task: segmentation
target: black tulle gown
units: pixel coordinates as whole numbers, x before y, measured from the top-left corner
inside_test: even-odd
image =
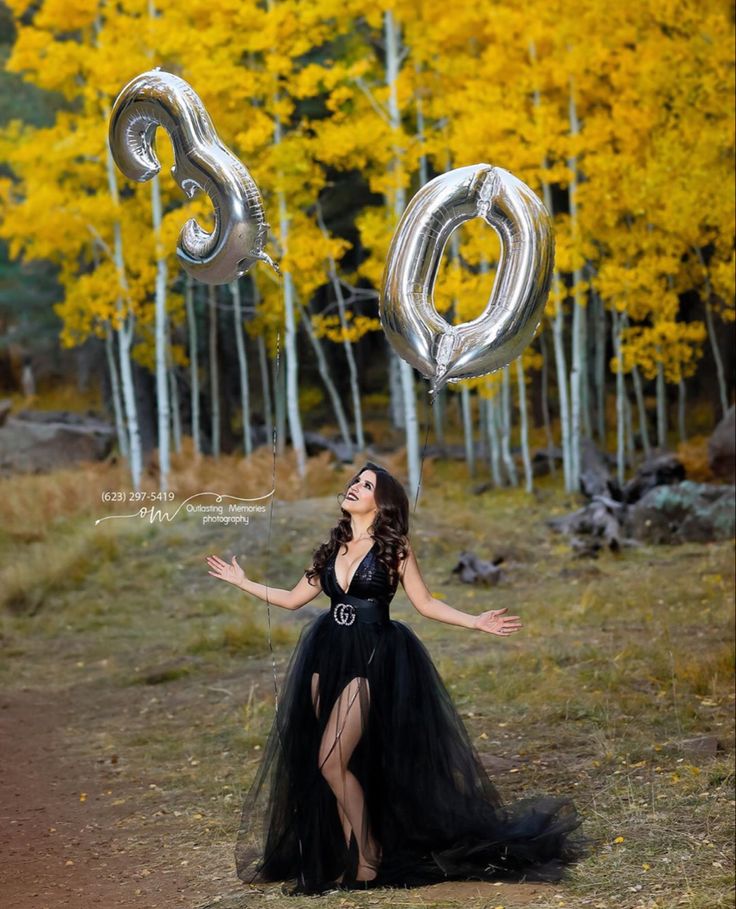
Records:
[[[349,886],[356,876],[358,832],[373,839],[378,875],[369,885],[410,887],[452,879],[560,881],[567,866],[587,855],[591,841],[578,831],[582,821],[572,801],[566,797],[538,795],[504,806],[482,763],[427,649],[407,624],[389,618],[389,607],[395,591],[373,545],[350,579],[347,593],[338,587],[332,556],[320,578],[332,606],[304,627],[288,665],[276,713],[253,784],[245,797],[235,851],[237,874],[244,881],[286,881],[286,893],[324,893],[344,871],[343,882]],[[336,791],[342,792],[341,808],[349,806],[354,824],[339,814]],[[336,780],[343,780],[347,753],[350,788],[335,787]]]

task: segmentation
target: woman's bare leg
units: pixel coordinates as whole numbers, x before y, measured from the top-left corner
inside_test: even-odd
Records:
[[[339,800],[337,802],[338,814],[345,838],[346,846],[350,848],[350,843],[352,831],[352,827],[345,813]],[[319,678],[319,673],[313,673],[311,685],[312,695],[312,702],[315,710],[315,714],[319,719],[320,711]]]
[[[335,794],[337,801],[356,836],[359,853],[357,875],[357,880],[367,880],[375,877],[380,856],[380,847],[369,831],[363,790],[357,778],[347,767],[351,756],[362,735],[365,723],[364,713],[368,704],[360,705],[363,698],[369,703],[370,692],[368,680],[364,678],[355,678],[342,690],[331,711],[319,750],[320,770]]]

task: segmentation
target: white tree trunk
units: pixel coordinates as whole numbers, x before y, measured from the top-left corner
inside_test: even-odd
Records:
[[[576,488],[573,484],[573,456],[571,438],[571,424],[567,364],[564,339],[564,312],[561,294],[562,285],[556,268],[553,272],[553,291],[557,300],[555,316],[552,321],[554,350],[560,414],[561,442],[563,457],[563,470],[565,490],[569,492]],[[542,186],[545,205],[551,216],[554,212],[550,186],[545,182]]]
[[[633,425],[633,410],[626,385],[626,377],[624,374],[624,406],[626,425],[626,439],[627,461],[627,466],[633,466],[636,458],[636,454],[635,437]]]
[[[117,217],[113,223],[113,232],[114,240],[113,255],[120,291],[116,304],[119,326],[118,330],[120,373],[127,426],[130,460],[131,480],[134,491],[140,492],[142,468],[142,452],[133,375],[130,358],[130,351],[134,332],[135,316],[130,310],[130,298],[124,259],[121,225]],[[119,206],[119,196],[114,162],[108,145],[106,157],[106,163],[109,191],[115,209]],[[106,111],[106,119],[109,119],[109,107]],[[127,314],[123,310],[124,304],[127,309]]]
[[[404,360],[400,358],[400,370],[405,416],[407,466],[410,496],[416,500],[418,492],[420,475],[418,429],[413,368]],[[395,136],[401,126],[397,89],[400,60],[400,41],[399,30],[391,10],[387,10],[384,15],[384,43],[386,59],[386,83],[389,89],[389,118]],[[392,168],[397,178],[394,190],[393,207],[393,223],[397,224],[405,205],[405,190],[399,185],[398,172],[400,150],[397,143],[394,147]]]
[[[209,319],[209,352],[211,419],[211,453],[214,458],[220,457],[220,413],[219,390],[219,371],[217,333],[218,329],[217,299],[214,285],[208,285]]]
[[[437,445],[443,449],[445,444],[444,429],[444,418],[446,410],[446,388],[442,387],[438,394],[434,396],[432,403],[435,437]]]
[[[581,291],[582,274],[580,269],[573,269],[573,294],[574,298],[572,332],[572,366],[570,378],[571,394],[571,482],[575,492],[580,489],[581,449],[581,437],[583,426],[583,387],[586,372],[585,315]],[[568,160],[568,165],[571,175],[568,194],[572,236],[576,239],[578,230],[577,197],[577,156],[571,156]],[[572,82],[569,91],[569,110],[570,134],[574,136],[579,135],[579,126]]]
[[[262,331],[257,335],[257,344],[262,390],[262,403],[264,424],[267,439],[272,441],[275,415],[274,413],[271,390],[272,384],[268,361],[266,345]],[[257,309],[260,303],[260,292],[255,278],[250,275],[254,309]]]
[[[576,299],[573,309],[572,330],[572,365],[570,375],[571,399],[571,422],[570,433],[571,455],[571,482],[574,490],[578,490],[580,486],[581,453],[582,415],[582,312],[582,307]]]
[[[488,461],[489,455],[487,417],[487,409],[484,404],[479,392],[477,390],[475,397],[478,402],[478,438],[477,447],[478,459],[482,461]]]
[[[727,389],[724,372],[723,363],[715,329],[710,301],[712,293],[712,288],[706,264],[700,248],[695,248],[705,276],[705,294],[704,305],[708,335],[716,367],[722,418],[729,408]]]
[[[584,366],[581,383],[581,402],[582,430],[585,437],[589,439],[593,438],[592,422],[591,415],[595,376],[590,367],[595,365],[591,355],[589,339],[591,335],[589,323],[591,315],[590,308],[584,296],[579,297],[584,301],[584,311],[582,319],[583,345],[583,360]],[[582,271],[581,275],[584,279],[586,272]]]
[[[297,470],[302,479],[306,473],[306,451],[299,409],[298,360],[297,337],[295,319],[295,292],[291,274],[287,270],[283,274],[283,295],[285,318],[285,330],[284,349],[286,364],[286,388],[285,395],[290,437],[297,463]],[[278,191],[277,196],[281,253],[286,256],[288,251],[290,224],[284,191]],[[282,142],[282,128],[280,116],[274,115],[274,145],[279,146]],[[272,0],[267,0],[266,6],[269,11],[274,7]],[[278,95],[274,95],[274,102],[278,102]]]
[[[358,450],[363,451],[366,447],[362,413],[362,407],[358,372],[353,351],[353,344],[346,336],[343,342],[348,367],[354,419],[356,443]],[[340,289],[340,293],[338,297],[338,309],[342,325],[347,327],[347,320],[345,314],[345,305],[339,280],[335,282]]]
[[[328,255],[328,264],[330,277],[337,303],[341,327],[344,333],[343,346],[348,367],[355,425],[357,447],[362,452],[365,448],[365,442],[363,426],[361,400],[357,369],[354,356],[352,343],[347,336],[347,323],[345,302],[341,284],[337,272],[337,266],[333,257]],[[329,237],[318,207],[318,222],[324,237]],[[352,448],[352,441],[348,437],[348,443]]]
[[[617,477],[620,485],[624,483],[625,469],[625,420],[624,403],[625,391],[624,386],[623,363],[621,334],[622,324],[622,315],[615,310],[613,312],[614,351],[617,363],[616,382],[616,409],[617,449]]]
[[[285,317],[285,330],[284,349],[286,368],[284,378],[285,384],[280,405],[285,404],[291,442],[296,457],[298,474],[303,478],[306,473],[306,451],[299,409],[299,399],[297,345],[296,327],[294,314],[295,300],[293,281],[290,272],[283,272],[283,294]],[[282,256],[287,255],[290,225],[285,196],[280,190],[277,194],[280,230],[280,243]],[[274,144],[278,147],[282,142],[282,129],[280,116],[274,115]],[[268,12],[273,8],[273,0],[267,0],[266,5]],[[277,94],[273,101],[278,102]],[[277,411],[279,399],[277,396]]]
[[[169,337],[167,361],[168,360],[169,393],[170,397],[171,429],[174,445],[174,449],[177,454],[182,452],[182,433],[180,403],[176,366],[171,351],[171,342]]]
[[[133,336],[134,316],[130,315],[125,320],[126,324],[119,330],[119,350],[120,370],[129,440],[131,475],[133,488],[136,492],[140,491],[142,468],[142,450],[140,434],[138,423],[135,387],[130,354]],[[117,306],[119,314],[122,318],[122,301],[118,298]]]
[[[400,359],[391,345],[386,340],[387,353],[389,365],[389,413],[392,425],[396,429],[406,429],[405,413],[403,403],[403,394],[401,374]]]
[[[116,214],[113,223],[113,259],[118,281],[119,293],[116,298],[117,329],[119,344],[120,375],[128,437],[129,462],[131,475],[131,481],[134,491],[140,492],[142,469],[142,450],[130,353],[134,332],[135,320],[130,297],[125,267],[121,225],[117,213],[119,206],[119,194],[115,166],[109,144],[105,142],[106,148],[106,172],[109,192]],[[98,15],[93,23],[96,47],[101,27],[100,19]],[[105,123],[110,120],[110,107],[106,100],[103,104]]]
[[[413,368],[404,360],[400,358],[401,377],[406,425],[406,445],[408,478],[410,495],[416,501],[419,487],[420,469],[419,432],[416,404],[416,395]]]
[[[315,353],[319,372],[328,394],[344,445],[352,454],[353,448],[348,422],[339,394],[330,374],[328,363],[319,339],[315,335],[311,322],[311,315],[308,309],[301,305],[302,321],[304,329]]]
[[[473,435],[472,409],[470,397],[470,392],[466,385],[462,384],[460,390],[463,428],[466,461],[470,477],[475,476],[475,453]]]
[[[152,217],[156,257],[155,308],[155,349],[158,439],[159,455],[159,487],[161,491],[168,491],[170,467],[170,421],[167,373],[167,353],[168,337],[166,303],[167,281],[167,261],[161,242],[161,226],[162,212],[159,179],[156,174],[151,181]]]
[[[239,376],[241,398],[243,439],[244,453],[246,457],[252,455],[253,445],[251,431],[251,416],[247,353],[244,335],[241,298],[239,281],[237,278],[229,284],[229,286],[233,302],[233,314]]]
[[[295,316],[295,296],[293,282],[290,272],[285,272],[283,276],[283,295],[286,325],[285,338],[286,378],[286,404],[290,437],[296,457],[298,474],[303,478],[306,473],[306,451],[299,409],[298,361]],[[280,242],[283,256],[288,252],[289,220],[284,192],[278,192],[278,202],[280,229]],[[280,144],[281,138],[280,124],[277,119],[276,144]]]
[[[728,397],[721,354],[718,343],[717,335],[713,321],[712,308],[708,300],[704,302],[707,329],[716,367],[721,411],[721,417],[723,417],[728,409]]]
[[[601,296],[596,293],[593,298],[595,302],[595,314],[596,318],[595,327],[595,370],[597,434],[600,444],[605,448],[606,436],[606,389],[605,385],[606,373],[606,336],[607,330],[605,305]]]
[[[518,486],[518,477],[515,465],[511,451],[511,426],[512,422],[511,413],[510,379],[509,372],[509,366],[504,366],[502,373],[503,380],[502,385],[502,429],[501,433],[502,451],[503,459],[509,479],[510,485]]]
[[[645,458],[649,459],[651,455],[651,446],[648,428],[647,414],[641,378],[638,368],[634,365],[632,369],[632,375],[637,403],[639,418],[640,431]]]
[[[501,469],[501,448],[498,430],[497,415],[497,400],[498,393],[496,392],[493,396],[484,400],[487,412],[487,426],[490,454],[489,458],[493,483],[496,488],[500,488],[503,484]]]
[[[560,411],[561,441],[563,456],[563,470],[565,490],[569,492],[574,491],[573,474],[570,406],[568,392],[568,377],[564,337],[564,311],[561,301],[557,306],[553,322],[553,339]],[[559,276],[555,270],[553,281],[553,285],[557,285],[556,294],[560,289]]]
[[[665,450],[667,446],[667,433],[668,429],[667,412],[666,388],[664,372],[664,368],[661,358],[657,363],[656,391],[657,409],[657,429],[658,445],[660,449]],[[658,350],[658,356],[661,357],[661,353]]]
[[[530,454],[528,440],[528,431],[526,385],[522,356],[519,356],[516,361],[519,398],[520,426],[520,438],[523,462],[525,474],[525,487],[527,492],[531,493],[533,490],[533,478]]]
[[[259,366],[261,378],[262,392],[263,416],[266,439],[271,441],[273,434],[273,421],[271,391],[271,386],[266,347],[262,334],[259,334],[257,338],[257,345],[259,360]]]
[[[558,301],[554,318],[552,321],[554,350],[559,402],[561,446],[563,457],[563,470],[565,489],[569,493],[573,488],[572,451],[570,427],[571,427],[566,356],[564,342],[564,314],[559,275],[556,268],[553,273],[553,291]],[[547,181],[542,179],[543,200],[550,216],[554,217],[554,209],[550,187]],[[539,89],[535,84],[532,92],[534,108],[538,111],[541,106],[541,97]],[[529,44],[529,57],[533,66],[537,64],[536,44],[532,40]],[[545,172],[548,167],[547,155],[543,155],[542,168]]]
[[[277,452],[279,456],[283,455],[285,448],[286,402],[286,380],[283,360],[283,356],[280,355],[272,361],[273,381],[275,400],[276,431],[277,441]]]
[[[185,302],[189,334],[190,383],[191,391],[191,427],[194,449],[197,455],[201,455],[200,404],[197,321],[196,310],[194,303],[194,296],[193,279],[187,274],[185,285]]]
[[[540,345],[542,356],[541,387],[541,398],[543,418],[548,456],[548,463],[551,475],[555,477],[556,473],[555,459],[553,455],[554,443],[551,425],[549,406],[549,357],[546,340],[544,325],[540,337]]]
[[[115,361],[114,334],[109,322],[105,322],[105,351],[110,381],[116,432],[120,453],[124,458],[129,459],[129,447],[127,434],[125,428],[118,373]]]

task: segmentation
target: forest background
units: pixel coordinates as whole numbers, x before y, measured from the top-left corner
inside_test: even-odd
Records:
[[[40,387],[56,394],[70,377],[64,350],[79,350],[78,383],[111,420],[134,487],[155,448],[160,489],[168,489],[170,446],[180,452],[188,434],[195,452],[239,451],[248,455],[276,429],[280,452],[288,438],[303,477],[307,450],[304,428],[329,430],[348,452],[381,439],[376,412],[405,443],[409,486],[417,489],[425,381],[391,350],[380,329],[377,300],[388,245],[407,200],[427,179],[450,168],[485,161],[508,169],[535,190],[555,216],[556,268],[546,313],[534,342],[515,363],[497,373],[448,386],[432,411],[438,443],[455,412],[472,472],[477,450],[485,450],[495,485],[522,482],[509,442],[517,443],[530,489],[529,440],[560,449],[566,490],[579,488],[581,439],[587,437],[616,452],[620,479],[637,456],[709,432],[733,400],[734,300],[734,30],[731,4],[681,2],[603,3],[482,4],[323,2],[199,2],[12,0],[0,9],[4,63],[0,133],[3,347],[37,360]],[[260,266],[229,287],[205,288],[186,280],[175,255],[176,235],[188,216],[212,224],[208,198],[186,199],[169,174],[173,154],[164,130],[157,135],[162,172],[151,184],[133,184],[116,171],[106,143],[111,103],[130,78],[155,66],[178,73],[201,95],[222,140],[248,165],[264,196],[282,279]],[[448,322],[468,321],[484,310],[500,248],[494,232],[476,219],[455,232],[443,261],[434,301]],[[13,358],[5,355],[5,382],[13,384]],[[88,378],[104,376],[101,391]]]

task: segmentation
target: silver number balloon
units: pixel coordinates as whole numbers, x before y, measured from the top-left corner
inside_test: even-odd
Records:
[[[175,160],[171,175],[190,199],[200,190],[208,195],[214,207],[214,229],[210,234],[193,219],[187,221],[180,232],[177,253],[186,272],[201,282],[209,284],[229,283],[245,273],[257,261],[264,261],[278,271],[278,267],[264,251],[269,226],[265,220],[262,198],[257,186],[247,169],[220,140],[201,100],[187,82],[173,74],[154,69],[138,75],[122,89],[113,106],[109,127],[109,142],[114,161],[126,177],[141,182],[148,181],[160,171],[160,165],[155,150],[155,135],[158,127],[163,126],[171,136]]]
[[[446,383],[491,373],[513,361],[532,339],[541,320],[551,278],[554,256],[554,236],[550,217],[545,207],[528,186],[507,171],[485,163],[451,170],[426,183],[411,200],[396,229],[385,266],[379,312],[384,332],[397,353],[431,381],[430,398]],[[465,221],[481,217],[499,234],[501,254],[493,290],[483,313],[472,321],[452,326],[435,310],[433,291],[441,256],[452,231]]]

